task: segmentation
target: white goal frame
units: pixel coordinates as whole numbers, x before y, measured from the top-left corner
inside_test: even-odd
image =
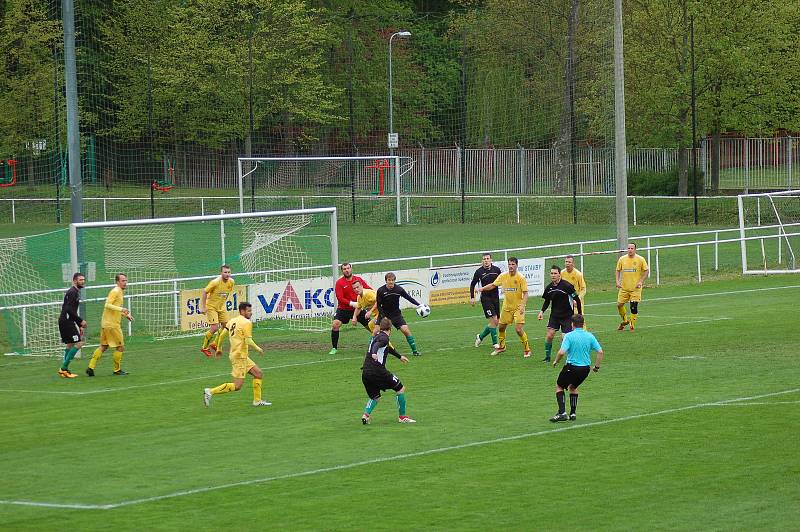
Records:
[[[742,273],[746,275],[759,274],[764,275],[773,274],[800,273],[800,249],[794,249],[789,237],[795,237],[800,236],[800,222],[784,223],[772,199],[778,196],[797,196],[800,201],[800,190],[785,190],[787,191],[747,194],[741,194],[737,196],[742,268]],[[777,259],[779,263],[783,263],[783,247],[786,247],[786,257],[787,269],[771,269],[766,266],[766,258],[764,257],[765,267],[754,269],[748,267],[747,252],[747,241],[758,241],[762,248],[762,256],[764,256],[764,239],[776,239],[778,247]],[[744,199],[755,199],[757,203],[757,225],[747,225]],[[766,206],[775,216],[777,224],[761,225],[761,198],[768,201]],[[769,236],[747,236],[747,230],[774,230],[777,234]]]
[[[244,178],[254,172],[255,168],[246,173],[243,172],[243,162],[266,162],[270,161],[279,162],[329,161],[362,161],[389,160],[394,171],[396,204],[396,222],[398,226],[402,223],[401,204],[401,161],[404,157],[396,155],[374,155],[372,156],[322,156],[300,157],[239,157],[237,160],[237,175],[239,194],[239,201],[240,213],[244,213],[244,187],[243,182]]]

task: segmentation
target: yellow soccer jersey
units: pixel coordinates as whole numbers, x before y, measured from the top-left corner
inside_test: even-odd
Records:
[[[523,296],[523,292],[527,292],[528,288],[526,279],[522,274],[517,272],[513,277],[508,272],[504,272],[497,277],[493,283],[497,286],[502,287],[504,297],[503,310],[513,310],[518,308],[522,301]]]
[[[240,358],[244,359],[248,357],[249,351],[247,340],[252,337],[252,322],[248,319],[241,315],[240,314],[228,321],[227,325],[230,336],[230,356],[233,358]]]
[[[225,310],[225,303],[233,291],[235,281],[231,278],[224,282],[220,276],[219,276],[209,282],[205,289],[205,293],[207,294],[206,303],[207,307],[220,311]]]
[[[119,327],[122,316],[121,310],[117,310],[105,307],[103,311],[101,322],[101,327],[106,328],[112,328]],[[124,303],[123,296],[123,291],[120,287],[116,286],[109,293],[106,301],[106,305],[112,305],[118,307],[123,307]]]
[[[357,297],[357,309],[361,309],[365,312],[369,311],[375,305],[376,301],[376,294],[375,290],[369,289],[364,289],[362,295]]]
[[[561,278],[572,284],[581,299],[583,299],[586,293],[586,285],[583,274],[577,269],[573,267],[573,270],[570,274],[566,269],[562,269],[561,274]]]
[[[636,286],[645,271],[649,269],[646,260],[641,256],[636,254],[631,258],[627,254],[619,258],[616,268],[616,272],[622,272],[621,277],[621,286],[623,290],[630,291],[636,290]]]

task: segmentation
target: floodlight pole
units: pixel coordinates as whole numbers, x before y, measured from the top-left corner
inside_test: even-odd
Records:
[[[622,0],[614,0],[614,61],[615,153],[616,216],[617,240],[619,250],[625,249],[628,242],[627,184],[625,121],[623,44]]]
[[[392,42],[395,37],[402,37],[404,38],[412,36],[409,31],[399,31],[391,34],[389,41],[388,66],[388,108],[389,130],[390,135],[394,133],[393,124],[393,104],[392,93],[393,87],[392,64]],[[389,144],[390,155],[394,156],[394,147]]]
[[[388,113],[389,139],[393,137],[394,132],[393,125],[393,100],[392,96],[393,88],[392,63],[392,42],[395,37],[399,37],[406,38],[411,36],[411,32],[403,30],[394,33],[390,36],[388,54]],[[399,202],[400,190],[400,177],[397,165],[395,175],[395,182],[396,192]],[[393,142],[389,141],[388,145],[392,158],[395,154],[395,150]],[[398,209],[397,224],[399,225],[401,221]]]
[[[67,118],[68,163],[71,198],[71,223],[79,223],[83,221],[82,212],[82,183],[80,153],[80,139],[76,61],[74,0],[62,0],[62,13],[64,29],[65,83]]]

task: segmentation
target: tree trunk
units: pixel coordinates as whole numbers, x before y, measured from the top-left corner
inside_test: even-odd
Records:
[[[575,124],[573,123],[575,90],[575,41],[579,14],[580,0],[572,0],[570,15],[568,21],[568,30],[567,53],[565,72],[564,94],[560,127],[560,135],[554,145],[556,157],[555,179],[553,185],[554,193],[558,195],[564,194],[567,182],[569,182],[573,172],[572,147]]]

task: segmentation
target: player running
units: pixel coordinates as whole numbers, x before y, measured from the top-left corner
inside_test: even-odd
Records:
[[[252,315],[252,305],[247,302],[241,302],[238,306],[239,315],[228,321],[228,329],[230,333],[230,352],[229,357],[232,367],[233,382],[224,383],[214,388],[205,388],[203,396],[204,406],[209,407],[213,395],[222,394],[240,390],[247,374],[251,374],[253,378],[253,406],[271,406],[270,402],[262,399],[262,385],[263,373],[259,366],[249,358],[249,346],[263,355],[263,350],[252,340],[252,323],[250,319]]]

